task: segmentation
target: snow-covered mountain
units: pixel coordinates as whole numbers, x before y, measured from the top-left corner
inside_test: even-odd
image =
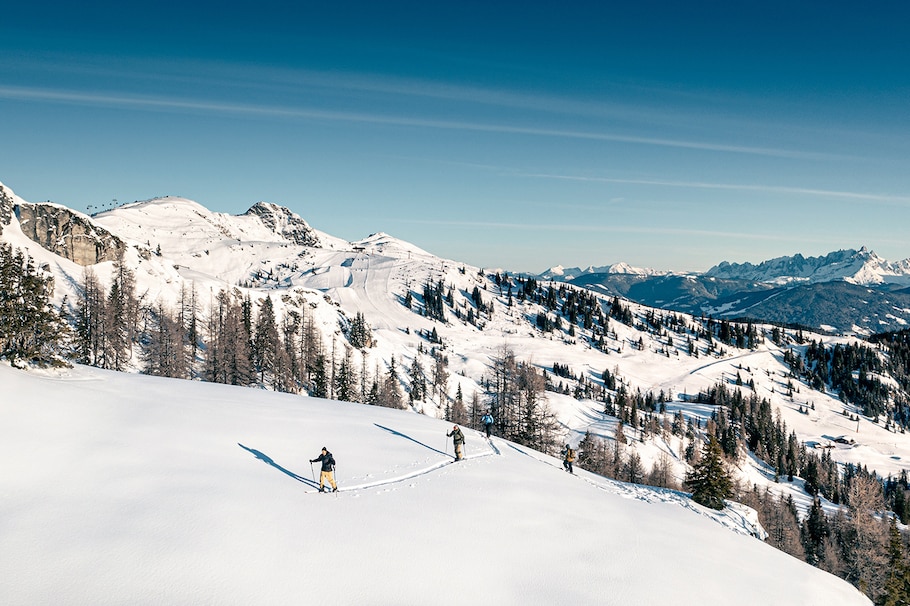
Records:
[[[690,272],[682,273],[634,267],[622,262],[604,266],[590,266],[584,269],[577,267],[567,268],[557,265],[537,274],[537,279],[573,281],[582,276],[589,276],[618,274],[647,277],[677,276],[682,277],[702,276],[708,278],[764,283],[776,286],[782,285],[844,281],[860,285],[872,285],[889,284],[910,286],[910,259],[894,262],[888,261],[878,256],[875,252],[863,247],[858,250],[841,250],[817,257],[805,257],[800,254],[780,257],[762,262],[757,265],[750,263],[732,263],[724,261],[704,272]]]
[[[419,364],[431,382],[432,348],[445,354],[448,376],[440,394],[432,392],[409,408],[430,417],[442,418],[457,392],[484,400],[494,363],[507,349],[539,371],[552,373],[556,363],[571,370],[571,377],[555,379],[566,388],[546,392],[546,402],[558,419],[561,439],[576,445],[587,433],[610,441],[615,438],[620,420],[604,413],[604,402],[573,395],[571,388],[604,384],[605,370],[617,376],[627,393],[665,393],[665,418],[677,413],[702,425],[714,414],[714,407],[692,402],[692,395],[740,376],[770,403],[802,443],[828,445],[832,459],[841,463],[861,463],[883,475],[899,473],[910,458],[910,440],[886,426],[886,419],[863,417],[856,406],[843,404],[836,395],[800,383],[797,390],[788,389],[790,370],[784,361],[785,353],[805,351],[806,345],[789,339],[776,345],[768,336],[771,327],[758,326],[764,335],[753,349],[717,348],[696,335],[696,317],[680,314],[677,323],[658,332],[647,327],[656,310],[627,301],[631,322],[607,320],[610,330],[585,327],[583,320],[543,331],[534,320],[558,318],[558,311],[520,296],[516,277],[485,274],[480,268],[445,259],[382,232],[351,243],[313,229],[301,217],[277,205],[259,203],[242,216],[213,212],[196,202],[180,198],[163,198],[125,205],[92,217],[79,216],[84,225],[76,235],[97,250],[112,250],[135,274],[137,290],[146,305],[175,306],[188,289],[199,293],[201,321],[211,316],[217,293],[227,291],[251,298],[255,310],[267,297],[274,303],[277,315],[297,314],[311,319],[329,355],[341,357],[349,350],[355,367],[376,375],[387,372],[393,359],[400,370]],[[67,251],[35,241],[20,216],[61,216],[53,225],[68,225],[64,207],[48,210],[20,199],[0,183],[0,239],[26,251],[56,277],[56,301],[77,301],[86,266],[103,284],[110,280],[114,262],[107,258],[67,257]],[[661,457],[668,459],[677,482],[686,473],[683,438],[627,428],[631,446],[648,468]],[[799,480],[779,482],[773,470],[748,456],[736,471],[741,480],[791,496],[802,513],[811,501]],[[440,285],[446,290],[445,319],[433,319],[422,296],[425,285]],[[350,347],[348,326],[361,313],[372,331],[372,346],[360,349]],[[306,475],[259,445],[243,443],[267,457],[275,469]],[[806,337],[829,345],[856,342],[850,337],[810,334]],[[420,468],[426,460],[389,462],[393,469]],[[598,297],[601,310],[609,310],[613,295]],[[842,434],[857,438],[853,444],[834,444]],[[498,444],[501,454],[519,452],[514,445]],[[445,445],[417,438],[437,451]],[[357,471],[365,479],[376,470],[364,468]],[[564,510],[551,502],[551,515]],[[845,410],[859,419],[845,422]],[[321,428],[343,421],[319,421]],[[410,379],[400,378],[404,390]],[[250,398],[264,395],[257,389]],[[276,528],[285,523],[273,518]]]
[[[890,262],[880,257],[874,252],[862,246],[859,251],[850,249],[837,251],[824,256],[806,258],[799,254],[771,259],[756,265],[747,262],[743,264],[723,262],[709,269],[704,275],[710,277],[732,280],[744,280],[781,285],[797,282],[804,283],[813,283],[837,281],[841,280],[861,285],[893,284],[910,285],[910,259],[896,262]]]
[[[663,338],[638,328],[651,309],[627,302],[634,316],[642,319],[630,326],[612,321],[604,348],[593,347],[595,334],[578,326],[573,337],[565,324],[560,330],[541,332],[533,319],[547,310],[540,305],[514,299],[512,278],[500,283],[477,268],[441,258],[382,232],[351,243],[310,228],[303,219],[272,204],[237,216],[213,212],[193,200],[169,197],[126,205],[83,220],[97,233],[109,233],[123,243],[122,258],[135,272],[137,289],[146,305],[175,305],[188,288],[199,292],[201,315],[206,316],[219,289],[250,295],[255,305],[270,296],[280,314],[294,311],[312,318],[328,347],[346,346],[346,328],[355,314],[362,313],[373,331],[374,345],[361,353],[363,367],[383,371],[394,357],[401,368],[409,367],[416,360],[430,367],[426,337],[435,329],[450,362],[446,398],[428,397],[416,409],[432,416],[443,416],[446,404],[460,387],[466,399],[481,393],[492,362],[507,347],[542,370],[551,371],[555,361],[571,368],[575,377],[598,383],[604,370],[617,371],[632,389],[665,393],[672,399],[697,392],[738,373],[745,360],[751,368],[759,395],[770,397],[806,442],[825,442],[825,436],[842,433],[837,422],[845,407],[834,395],[821,392],[808,395],[819,406],[809,422],[795,411],[796,400],[782,395],[777,377],[789,374],[781,352],[798,347],[791,343],[781,347],[764,340],[755,350],[726,349],[724,355],[706,357],[706,344],[700,344],[693,357],[684,346],[690,338],[684,328],[669,336],[673,343],[670,352]],[[0,184],[11,211],[0,238],[27,251],[56,275],[56,300],[78,301],[84,267],[27,238],[16,218],[28,203]],[[601,415],[602,404],[549,391],[548,399],[560,418],[570,441],[577,441],[587,430],[610,439],[617,421]],[[855,451],[833,453],[843,461],[862,462],[884,474],[902,469],[893,449],[869,448],[860,458]],[[425,283],[450,286],[452,303],[443,322],[428,316],[419,301]],[[90,267],[102,283],[109,278],[113,262],[103,260]],[[882,441],[893,442],[893,434],[883,429],[882,421],[863,430],[871,436],[882,430]],[[489,311],[480,312],[471,297],[476,288]],[[410,291],[418,302],[411,309],[402,304]],[[816,336],[825,342],[848,342],[850,338]],[[678,446],[666,443],[661,448],[679,457]],[[469,310],[476,310],[476,322],[465,321]],[[312,245],[300,245],[301,232]],[[612,297],[603,297],[602,306],[609,307]],[[679,478],[685,466],[677,460]]]
[[[117,373],[84,367],[48,372],[22,372],[0,362],[0,441],[5,449],[0,508],[0,604],[211,604],[248,606],[282,604],[488,604],[524,606],[560,604],[699,604],[704,606],[790,604],[834,606],[871,604],[855,587],[753,539],[754,512],[732,506],[722,513],[702,508],[677,492],[618,483],[581,471],[571,477],[557,460],[497,438],[489,442],[467,429],[466,460],[454,464],[445,422],[407,412],[219,385]],[[338,494],[318,494],[311,464],[323,445],[337,458]]]
[[[864,247],[859,250],[836,251],[821,257],[804,257],[798,254],[765,261],[757,265],[722,262],[703,273],[676,273],[647,270],[613,271],[611,266],[586,270],[548,270],[539,278],[563,281],[609,295],[621,295],[644,305],[699,315],[725,318],[749,318],[784,324],[796,324],[832,332],[866,335],[904,329],[910,322],[910,259],[890,263]]]
[[[648,268],[641,268],[635,267],[623,262],[620,262],[609,265],[596,267],[590,266],[584,269],[578,267],[566,268],[559,265],[552,267],[537,275],[538,279],[549,280],[561,280],[570,281],[582,276],[592,274],[624,274],[640,276],[654,276],[665,275],[671,272],[660,271]]]

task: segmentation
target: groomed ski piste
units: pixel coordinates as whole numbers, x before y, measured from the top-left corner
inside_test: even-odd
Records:
[[[788,604],[811,605],[870,604],[853,586],[761,543],[747,509],[733,506],[716,513],[694,504],[682,493],[614,482],[576,468],[576,476],[563,471],[561,461],[522,446],[466,429],[466,459],[454,462],[449,423],[414,413],[229,386],[80,368],[20,371],[0,362],[0,440],[5,450],[0,482],[0,604],[676,604]],[[309,463],[325,445],[337,459],[338,494],[316,494],[319,468]]]

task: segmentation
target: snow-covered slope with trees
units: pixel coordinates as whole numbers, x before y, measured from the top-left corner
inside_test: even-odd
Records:
[[[127,243],[120,259],[82,266],[42,247],[24,235],[12,207],[28,204],[0,185],[10,208],[0,239],[25,251],[55,277],[54,301],[65,306],[77,331],[66,355],[98,366],[174,377],[191,378],[398,407],[471,426],[490,407],[497,413],[497,434],[552,456],[566,443],[579,447],[580,467],[629,479],[680,488],[708,433],[721,436],[742,495],[768,503],[767,490],[795,513],[775,530],[776,545],[800,556],[799,521],[809,515],[813,501],[800,474],[808,469],[824,510],[832,517],[846,498],[846,481],[830,477],[850,465],[898,478],[910,457],[907,405],[895,401],[907,388],[890,374],[880,356],[854,338],[814,334],[762,325],[738,325],[654,309],[576,288],[477,268],[439,257],[385,233],[350,243],[312,229],[303,219],[276,205],[256,204],[258,210],[235,216],[212,212],[190,199],[166,198],[130,204],[86,219]],[[882,390],[872,398],[840,395],[861,382]],[[829,568],[848,577],[846,565],[832,558]],[[127,338],[118,343],[104,336],[111,327]],[[135,292],[135,301],[124,304],[124,289]]]
[[[845,406],[831,393],[788,388],[790,369],[782,358],[787,351],[803,351],[811,338],[833,345],[856,340],[807,334],[797,344],[791,335],[777,344],[770,341],[770,327],[758,327],[762,333],[751,349],[698,338],[694,317],[664,314],[627,302],[628,323],[603,315],[603,324],[589,328],[566,321],[547,301],[534,302],[523,296],[517,280],[505,274],[485,275],[480,269],[440,258],[386,234],[376,234],[353,244],[310,229],[310,240],[319,246],[302,246],[280,225],[253,212],[237,216],[214,213],[195,202],[174,197],[126,205],[94,217],[96,223],[134,245],[126,250],[124,262],[135,272],[136,290],[144,305],[176,306],[189,288],[195,289],[200,323],[211,314],[214,297],[220,289],[250,297],[255,308],[267,297],[273,300],[278,316],[291,311],[312,315],[328,354],[342,359],[346,348],[352,351],[357,368],[384,373],[394,355],[402,372],[418,361],[429,380],[433,364],[431,349],[446,352],[448,380],[413,407],[439,417],[460,387],[466,401],[475,393],[485,396],[484,383],[491,379],[493,363],[506,350],[540,370],[549,371],[551,381],[575,388],[601,384],[604,371],[614,372],[628,391],[663,393],[667,401],[680,402],[720,382],[731,384],[736,376],[754,384],[756,394],[770,399],[790,427],[797,427],[801,441],[823,443],[831,436],[849,432],[864,434],[865,454],[837,453],[844,460],[861,461],[885,475],[899,469],[910,456],[907,439],[865,419],[858,423],[841,421],[845,409],[853,415],[857,408]],[[78,301],[84,268],[50,253],[23,236],[15,219],[3,229],[2,239],[25,250],[56,274],[56,300]],[[583,398],[565,397],[555,390],[547,396],[570,437],[576,439],[589,428],[599,429],[602,404]],[[350,348],[348,330],[357,313],[362,313],[373,335],[371,347]],[[426,285],[442,286],[442,319],[432,316],[422,295]],[[110,262],[90,267],[104,285],[114,271]],[[571,370],[572,378],[563,380],[552,373],[554,362]],[[650,326],[658,316],[679,322],[672,328]],[[136,351],[130,367],[141,370],[143,362]],[[600,298],[602,309],[607,312],[612,298]],[[300,217],[290,216],[291,224],[306,225]],[[815,405],[809,415],[797,411]],[[408,390],[408,380],[402,377],[401,388]],[[435,331],[438,343],[427,339]],[[405,304],[410,293],[414,304]]]
[[[468,430],[466,461],[453,463],[446,422],[400,411],[219,385],[117,373],[84,367],[48,372],[22,372],[0,362],[0,439],[6,451],[0,498],[0,602],[7,604],[302,604],[703,604],[792,604],[830,606],[870,603],[851,585],[784,554],[751,537],[733,509],[719,515],[671,492],[615,483],[582,471],[570,477],[555,459],[495,437],[490,443]],[[340,493],[317,494],[310,463],[324,445],[335,453]]]

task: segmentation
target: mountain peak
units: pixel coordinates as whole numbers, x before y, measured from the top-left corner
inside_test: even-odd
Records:
[[[910,281],[908,273],[908,262],[891,263],[881,258],[873,251],[864,246],[858,250],[846,249],[832,252],[824,256],[806,257],[798,253],[791,256],[784,256],[761,262],[757,265],[748,262],[742,263],[730,263],[725,261],[706,271],[704,276],[725,279],[736,279],[775,284],[810,283],[844,281],[865,285],[889,282],[905,283]]]
[[[319,245],[319,238],[316,233],[305,220],[288,208],[272,203],[260,201],[247,210],[244,216],[255,216],[271,231],[301,246],[315,247]]]
[[[602,274],[626,274],[648,276],[663,275],[667,273],[649,268],[642,268],[636,267],[624,262],[620,262],[605,266],[589,266],[583,269],[579,267],[567,268],[561,265],[554,266],[541,273],[536,277],[547,280],[559,280],[570,281],[583,275]]]

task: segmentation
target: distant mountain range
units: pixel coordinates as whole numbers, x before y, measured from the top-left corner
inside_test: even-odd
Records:
[[[667,275],[671,272],[650,269],[646,269],[634,267],[626,263],[617,263],[612,265],[597,267],[590,266],[584,269],[576,267],[570,268],[565,268],[561,266],[555,266],[538,275],[539,279],[552,280],[563,280],[567,281],[588,275],[609,274],[627,274],[649,276]]]
[[[540,279],[564,281],[606,294],[620,295],[645,305],[689,313],[724,318],[750,318],[786,324],[795,324],[833,332],[865,335],[907,328],[910,324],[910,259],[892,263],[863,246],[858,250],[842,250],[818,257],[805,257],[800,254],[772,259],[759,264],[722,262],[703,273],[677,273],[635,268],[623,263],[586,269],[554,267],[538,275]]]
[[[800,283],[815,283],[841,281],[861,285],[893,285],[910,286],[910,258],[896,263],[885,260],[863,246],[860,250],[843,250],[830,253],[823,257],[804,257],[800,254],[768,260],[756,265],[750,263],[734,264],[723,262],[704,273],[705,276],[731,280],[743,280],[781,285]]]

